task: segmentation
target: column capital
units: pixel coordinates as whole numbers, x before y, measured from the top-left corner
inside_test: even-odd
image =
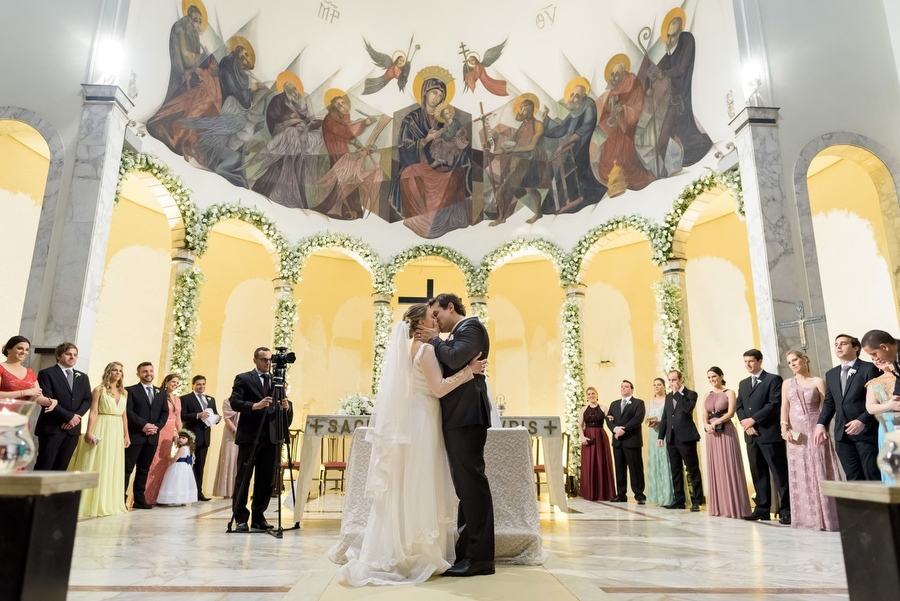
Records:
[[[126,116],[134,106],[134,103],[128,95],[118,85],[86,83],[82,84],[85,104],[115,104]]]
[[[483,296],[471,296],[469,299],[471,305],[487,305],[487,297]]]
[[[567,298],[576,298],[583,299],[585,295],[586,286],[583,284],[574,284],[566,287],[566,294]]]
[[[172,263],[177,264],[183,264],[192,265],[195,263],[196,257],[195,253],[185,248],[175,248],[172,252]]]
[[[391,301],[392,296],[387,294],[376,293],[372,295],[373,302],[376,306],[383,305],[389,305]]]
[[[294,290],[293,284],[289,280],[281,278],[277,278],[273,280],[274,292],[278,295],[293,298],[293,294]]]
[[[737,136],[745,127],[754,125],[770,127],[777,127],[780,107],[745,106],[729,124]]]
[[[667,259],[667,261],[662,265],[662,271],[664,276],[677,275],[683,275],[685,272],[686,258],[678,257]]]

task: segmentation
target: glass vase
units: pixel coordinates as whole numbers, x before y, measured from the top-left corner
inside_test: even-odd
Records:
[[[900,478],[900,412],[885,412],[877,415],[877,417],[884,430],[884,439],[877,457],[877,464],[880,470],[893,481],[895,486]]]
[[[36,446],[29,428],[29,418],[38,406],[35,402],[0,399],[0,473],[13,471],[29,464],[35,458]]]

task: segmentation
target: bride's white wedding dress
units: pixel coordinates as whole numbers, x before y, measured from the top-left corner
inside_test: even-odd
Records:
[[[331,550],[331,560],[345,564],[339,569],[340,579],[354,586],[370,584],[405,584],[423,582],[432,575],[442,573],[451,566],[455,558],[457,509],[442,432],[439,398],[474,377],[468,367],[444,380],[432,345],[424,343],[415,354],[411,366],[405,399],[397,399],[396,385],[393,399],[383,400],[381,392],[376,404],[373,429],[366,436],[373,443],[367,483],[367,495],[372,497],[373,503],[364,532],[351,542],[344,558],[341,552],[348,541],[339,541]],[[396,377],[385,369],[385,377]]]

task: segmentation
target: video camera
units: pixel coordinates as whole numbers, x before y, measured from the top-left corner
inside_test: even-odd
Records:
[[[275,349],[277,352],[272,355],[271,359],[273,370],[279,370],[283,372],[286,368],[288,364],[293,364],[296,360],[296,356],[294,352],[286,352],[288,347],[280,346]]]

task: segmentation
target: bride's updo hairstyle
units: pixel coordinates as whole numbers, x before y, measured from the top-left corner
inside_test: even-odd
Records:
[[[409,307],[403,316],[403,320],[409,325],[409,339],[414,336],[416,327],[418,326],[419,322],[425,319],[428,311],[428,305],[424,304],[417,304]]]

